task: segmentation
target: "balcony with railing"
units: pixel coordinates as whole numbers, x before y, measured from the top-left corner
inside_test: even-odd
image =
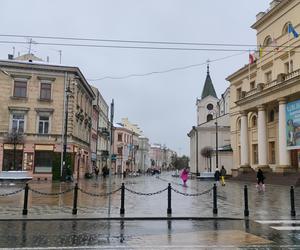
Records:
[[[276,79],[267,83],[261,83],[257,85],[257,87],[245,93],[239,100],[240,101],[246,99],[255,95],[259,93],[264,92],[270,90],[274,87],[276,86],[281,87],[279,86],[289,81],[295,79],[299,77],[300,77],[300,69],[298,69],[288,74],[279,74]]]

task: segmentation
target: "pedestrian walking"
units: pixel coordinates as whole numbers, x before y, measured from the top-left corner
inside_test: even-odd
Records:
[[[98,180],[99,172],[99,168],[97,165],[94,170],[95,172],[96,180]]]
[[[185,167],[181,173],[181,178],[183,182],[183,186],[186,187],[187,186],[186,183],[188,179],[188,176],[189,172],[187,167]]]
[[[226,171],[226,170],[222,164],[222,167],[220,172],[221,178],[221,182],[222,186],[225,186],[225,177],[227,172]]]
[[[264,192],[265,190],[265,185],[264,183],[265,177],[262,170],[260,169],[258,169],[257,176],[257,186],[256,184],[257,189],[259,192],[262,191]]]
[[[216,168],[214,175],[215,180],[216,184],[219,184],[220,178],[220,172],[218,168]]]

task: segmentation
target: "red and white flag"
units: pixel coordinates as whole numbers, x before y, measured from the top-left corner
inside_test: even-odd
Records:
[[[249,53],[249,64],[253,64],[254,63],[256,59],[254,54],[253,53]]]

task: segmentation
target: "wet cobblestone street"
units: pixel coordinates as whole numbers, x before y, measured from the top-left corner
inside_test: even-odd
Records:
[[[286,219],[290,218],[290,206],[289,187],[283,186],[267,185],[265,193],[258,193],[253,183],[248,184],[250,218],[259,219]],[[195,179],[189,180],[188,187],[183,187],[179,178],[172,178],[170,173],[166,173],[158,178],[154,176],[143,176],[132,178],[126,178],[124,181],[126,187],[134,191],[148,193],[155,192],[166,188],[170,181],[173,188],[181,192],[188,194],[200,193],[213,187],[213,182],[209,181],[200,181]],[[73,202],[73,191],[67,193],[62,195],[41,195],[29,191],[28,218],[38,216],[52,216],[61,217],[71,215]],[[166,216],[167,206],[167,191],[152,196],[138,195],[125,191],[125,216],[149,216],[153,217],[162,216]],[[200,196],[190,197],[172,192],[172,216],[179,216],[208,217],[212,216],[212,192]],[[244,212],[243,183],[228,181],[226,187],[218,186],[218,216],[223,217],[228,217],[243,218]],[[107,196],[101,197],[95,197],[79,192],[78,205],[78,216],[106,217],[108,206],[108,200]],[[15,217],[21,216],[23,205],[24,190],[17,194],[0,198],[0,218]],[[47,193],[60,192],[66,190],[74,185],[74,183],[69,183],[33,182],[29,184],[32,189]],[[94,194],[104,193],[108,193],[108,180],[101,179],[97,181],[93,180],[83,180],[78,184],[82,189]],[[119,216],[120,208],[120,191],[112,194],[112,205],[111,216]],[[2,184],[0,194],[8,193],[21,188],[25,184],[12,186]],[[116,190],[121,186],[122,180],[118,177],[114,177],[112,183],[112,190]],[[297,195],[300,189],[296,188],[295,193],[296,212],[300,210],[300,196]]]
[[[249,192],[249,207],[250,213],[249,220],[244,220],[243,183],[228,181],[225,187],[218,186],[218,216],[213,216],[212,192],[193,197],[181,195],[201,193],[212,188],[213,182],[209,181],[189,180],[188,187],[183,187],[179,178],[173,178],[170,173],[165,173],[160,176],[143,176],[132,178],[126,178],[124,182],[126,187],[137,192],[150,193],[165,189],[169,182],[178,193],[172,191],[172,219],[141,219],[152,217],[167,217],[167,191],[152,196],[135,194],[125,190],[125,219],[116,219],[120,214],[120,190],[112,195],[112,207],[111,216],[114,220],[107,220],[108,200],[106,196],[98,197],[79,192],[78,203],[78,215],[72,215],[73,197],[73,191],[60,195],[42,195],[29,190],[28,216],[22,216],[24,190],[12,196],[0,197],[0,248],[51,249],[238,249],[300,249],[300,233],[299,206],[300,202],[298,193],[299,189],[295,188],[296,218],[290,217],[290,206],[289,187],[283,186],[267,185],[266,193],[258,193],[253,183],[248,184]],[[74,183],[33,182],[29,184],[31,189],[41,192],[50,193],[61,192],[74,186]],[[108,192],[108,180],[80,180],[79,187],[87,192],[96,194]],[[1,184],[1,194],[13,192],[24,186],[18,185]],[[118,177],[114,177],[112,183],[112,190],[116,190],[120,187],[123,180]],[[201,217],[202,219],[183,220],[179,217]]]

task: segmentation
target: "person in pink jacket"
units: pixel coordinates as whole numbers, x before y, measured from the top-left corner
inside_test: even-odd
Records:
[[[189,173],[188,168],[184,168],[182,172],[181,173],[181,178],[183,182],[183,186],[187,187],[186,186],[186,183],[188,179],[188,175]]]

